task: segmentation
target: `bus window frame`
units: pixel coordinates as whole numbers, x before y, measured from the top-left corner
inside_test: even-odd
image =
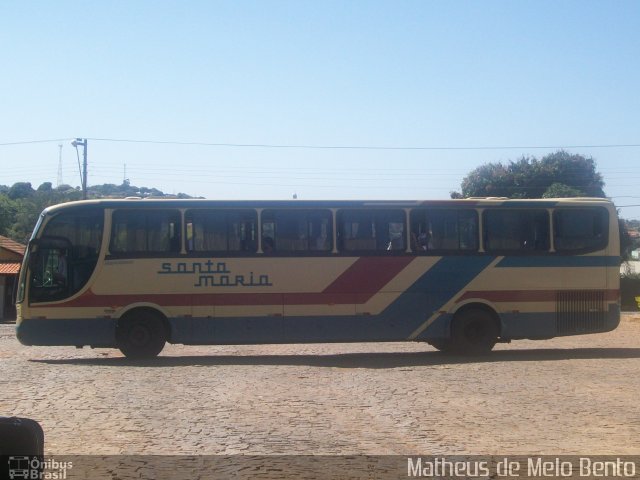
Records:
[[[414,215],[422,214],[424,218],[428,218],[429,212],[444,211],[454,211],[459,212],[464,211],[473,212],[475,219],[475,229],[476,247],[472,249],[448,249],[428,248],[425,250],[414,248],[413,241],[411,244],[411,252],[413,255],[426,256],[476,256],[485,253],[480,250],[481,242],[481,222],[480,224],[481,213],[476,208],[470,207],[457,208],[447,207],[427,207],[412,208],[410,212],[409,219],[411,230],[411,235],[415,235],[414,228]]]
[[[107,253],[105,258],[106,260],[123,259],[148,258],[174,258],[182,255],[184,215],[180,208],[146,208],[137,206],[133,207],[115,208],[110,211]],[[177,219],[177,223],[175,227],[178,236],[176,246],[171,246],[169,250],[163,251],[130,251],[122,252],[118,251],[114,252],[112,249],[116,232],[115,231],[115,223],[116,215],[121,212],[128,212],[165,213],[170,212],[176,215]],[[148,235],[149,231],[145,222],[145,233]],[[148,236],[146,242],[148,243]]]
[[[338,253],[342,256],[397,256],[412,255],[412,253],[407,253],[407,244],[410,231],[410,224],[407,223],[407,217],[406,210],[400,207],[388,208],[376,207],[370,208],[340,208],[335,212],[336,228],[336,245]],[[378,239],[374,237],[376,244],[376,249],[361,249],[347,250],[344,248],[343,225],[343,216],[346,212],[368,212],[374,215],[377,224],[377,214],[383,212],[394,213],[398,214],[398,218],[402,218],[402,222],[393,222],[396,223],[402,223],[403,227],[401,242],[401,248],[386,250],[377,248]]]
[[[182,236],[185,252],[181,255],[190,258],[204,258],[214,256],[222,258],[245,257],[255,256],[258,254],[259,242],[259,229],[260,217],[259,213],[256,209],[248,208],[226,208],[197,207],[193,208],[188,208],[184,209],[182,217]],[[235,212],[249,214],[253,215],[255,223],[255,234],[256,236],[254,248],[250,250],[200,250],[189,249],[188,242],[188,222],[187,218],[190,212],[202,212],[204,211],[215,212],[221,212],[226,214]],[[228,217],[225,217],[225,225],[227,229],[227,236],[226,242],[229,246],[228,229],[229,225],[228,221]]]
[[[259,213],[260,241],[260,256],[275,257],[325,257],[333,255],[336,248],[335,239],[335,212],[329,208],[277,208],[270,207],[261,209]],[[329,229],[327,240],[329,243],[328,248],[323,250],[313,250],[308,248],[304,250],[282,251],[277,249],[277,238],[272,239],[276,247],[272,251],[266,252],[264,250],[265,231],[264,230],[265,217],[278,212],[291,213],[297,212],[307,214],[319,213],[326,214],[329,221],[327,225]],[[309,246],[309,239],[307,236],[307,246]],[[277,230],[274,232],[277,237]]]
[[[577,205],[561,205],[553,208],[551,216],[551,220],[552,228],[551,233],[555,254],[563,256],[577,256],[606,250],[609,246],[610,228],[611,228],[610,221],[611,221],[609,212],[606,208],[601,206]],[[599,244],[592,247],[586,247],[578,249],[559,249],[557,243],[556,231],[557,227],[556,220],[556,213],[559,211],[568,211],[570,210],[588,210],[599,211],[604,214],[604,218],[603,225],[605,226],[605,230],[603,233],[601,242]]]
[[[554,233],[550,227],[550,220],[552,215],[548,208],[541,207],[536,206],[532,207],[521,207],[516,205],[507,207],[499,206],[484,208],[481,215],[482,221],[481,231],[482,239],[483,252],[490,255],[507,256],[548,256],[555,252],[552,250],[553,244],[552,238]],[[488,238],[487,234],[488,228],[488,223],[485,215],[497,211],[514,212],[542,212],[546,214],[547,236],[548,234],[546,249],[526,248],[509,249],[509,248],[487,248]]]

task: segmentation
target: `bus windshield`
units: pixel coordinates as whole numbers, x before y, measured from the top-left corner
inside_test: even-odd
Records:
[[[103,214],[101,210],[87,209],[88,210],[66,212],[56,215],[44,224],[44,230],[41,236],[30,243],[30,298],[32,302],[43,302],[61,300],[78,292],[88,281],[96,266],[102,238],[103,226]]]

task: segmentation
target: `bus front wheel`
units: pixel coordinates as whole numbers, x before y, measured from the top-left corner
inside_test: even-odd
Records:
[[[472,355],[485,354],[491,351],[497,342],[499,334],[499,330],[497,322],[493,315],[489,311],[478,308],[471,308],[457,313],[454,318],[451,330],[452,338],[452,352],[464,355]]]
[[[167,338],[165,329],[162,320],[158,315],[148,311],[143,310],[129,313],[119,321],[116,333],[117,343],[120,350],[127,358],[138,359],[143,359],[156,357],[163,349]]]

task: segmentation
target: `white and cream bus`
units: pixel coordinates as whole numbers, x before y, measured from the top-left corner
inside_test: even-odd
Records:
[[[424,341],[443,351],[475,354],[489,351],[498,342],[610,331],[619,324],[619,233],[615,205],[604,199],[513,200],[489,198],[437,201],[233,201],[132,199],[83,201],[57,205],[44,210],[36,226],[26,254],[19,279],[17,337],[24,345],[63,345],[119,348],[128,358],[154,357],[167,342],[185,344],[231,344],[344,342]]]

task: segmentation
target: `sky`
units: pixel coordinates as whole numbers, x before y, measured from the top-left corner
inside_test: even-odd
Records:
[[[47,181],[57,184],[60,158],[63,184],[80,185],[77,153],[70,142],[77,137],[88,139],[88,184],[121,183],[126,178],[134,185],[216,199],[328,199],[445,199],[471,170],[487,162],[508,162],[528,155],[539,158],[558,149],[593,157],[605,179],[605,192],[620,206],[623,218],[640,218],[640,3],[636,1],[455,1],[356,1],[256,0],[58,2],[5,0],[0,5],[0,185],[29,181],[35,187]]]

